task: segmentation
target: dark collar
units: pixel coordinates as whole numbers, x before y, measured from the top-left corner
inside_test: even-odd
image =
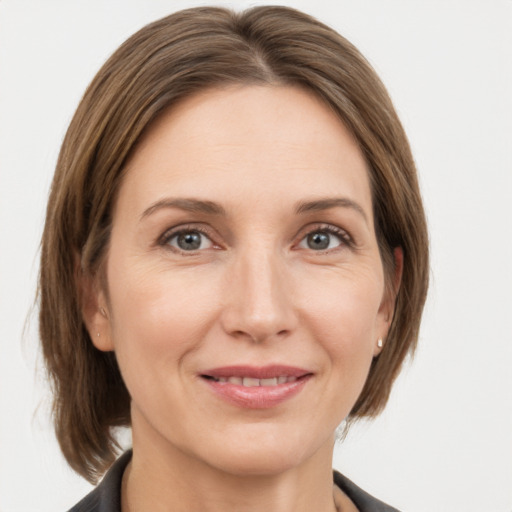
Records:
[[[121,512],[121,487],[123,474],[126,467],[130,461],[132,456],[132,451],[128,450],[114,464],[107,473],[99,485],[77,504],[68,512]],[[398,512],[397,509],[391,507],[371,496],[337,471],[333,471],[334,483],[352,500],[360,512]]]
[[[360,512],[399,512],[398,510],[375,498],[360,488],[350,480],[340,473],[336,471],[333,471],[334,482],[352,501]]]
[[[123,474],[126,467],[130,461],[132,456],[132,451],[129,450],[119,457],[106,474],[98,486],[94,489],[78,503],[67,512],[121,512],[121,487]]]

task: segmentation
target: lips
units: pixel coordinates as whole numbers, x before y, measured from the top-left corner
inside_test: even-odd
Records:
[[[241,366],[232,366],[212,369],[200,374],[203,381],[219,396],[225,400],[239,407],[255,409],[262,409],[272,407],[290,399],[301,391],[308,380],[313,376],[312,372],[302,368],[279,365],[272,365],[263,367]]]
[[[308,374],[313,373],[305,369],[284,365],[268,365],[263,367],[247,366],[238,365],[236,366],[229,366],[212,369],[204,372],[203,375],[207,377],[211,377],[216,379],[233,377],[261,379],[277,378],[282,377],[294,377],[298,378]]]
[[[283,375],[283,376],[261,379],[245,376],[241,377],[237,376],[223,377],[216,378],[214,377],[210,377],[214,380],[221,383],[229,383],[239,385],[246,387],[268,386],[269,387],[296,381],[298,377],[288,377]]]

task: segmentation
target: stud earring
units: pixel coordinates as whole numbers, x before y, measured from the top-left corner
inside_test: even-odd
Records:
[[[382,348],[384,343],[383,342],[382,338],[379,338],[377,342],[377,347],[381,349]]]

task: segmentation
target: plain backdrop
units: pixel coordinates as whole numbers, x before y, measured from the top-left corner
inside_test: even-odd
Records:
[[[335,466],[371,493],[406,512],[512,512],[512,0],[297,0],[280,2],[302,9],[334,27],[354,43],[370,60],[388,87],[409,136],[416,159],[431,232],[432,282],[416,359],[402,372],[385,413],[377,421],[356,426],[335,454]],[[0,512],[65,511],[91,488],[68,469],[56,445],[49,417],[49,394],[38,356],[37,309],[31,314],[38,269],[38,247],[48,190],[62,137],[84,89],[102,63],[123,40],[145,24],[178,9],[205,3],[193,1],[109,0],[0,0]],[[263,2],[219,1],[215,4],[240,9]]]

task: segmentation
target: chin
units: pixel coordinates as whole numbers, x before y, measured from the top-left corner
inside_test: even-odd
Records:
[[[280,474],[299,466],[303,460],[295,454],[285,453],[281,450],[274,453],[262,450],[260,451],[248,450],[242,453],[238,452],[230,455],[225,453],[222,457],[215,459],[214,464],[215,467],[228,474],[241,477],[246,476],[255,476],[268,477]]]
[[[240,476],[274,476],[300,466],[310,459],[314,457],[315,453],[323,451],[324,445],[330,454],[332,454],[333,442],[329,437],[329,443],[322,443],[314,439],[307,440],[295,435],[287,429],[282,433],[268,432],[263,435],[244,435],[242,439],[231,439],[229,443],[212,443],[213,448],[208,454],[207,458],[211,461],[210,465],[228,474]],[[217,449],[221,445],[222,449]]]

